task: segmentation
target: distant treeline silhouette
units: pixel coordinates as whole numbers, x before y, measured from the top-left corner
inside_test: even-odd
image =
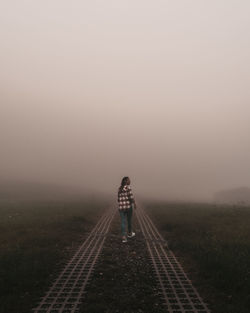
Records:
[[[214,200],[217,202],[227,203],[234,204],[250,204],[250,188],[248,187],[238,187],[240,188],[236,188],[225,190],[220,191],[216,193],[215,192]]]

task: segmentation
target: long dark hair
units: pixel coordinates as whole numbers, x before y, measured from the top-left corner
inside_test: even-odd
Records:
[[[127,180],[130,178],[126,176],[124,177],[123,178],[121,182],[121,184],[118,190],[118,193],[122,192],[123,187],[126,185],[127,181]]]

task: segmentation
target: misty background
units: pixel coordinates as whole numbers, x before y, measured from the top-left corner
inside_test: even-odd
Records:
[[[213,0],[209,1],[193,0],[154,0],[90,0],[83,1],[49,0],[3,0],[0,4],[0,94],[0,164],[1,180],[33,181],[66,185],[115,194],[123,176],[130,176],[134,193],[153,198],[211,200],[216,191],[250,185],[249,161],[250,157],[250,61],[250,2],[246,0]]]

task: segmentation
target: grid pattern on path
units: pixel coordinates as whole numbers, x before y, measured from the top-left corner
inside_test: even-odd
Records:
[[[173,253],[168,247],[166,242],[161,235],[152,221],[142,208],[138,208],[136,211],[136,215],[146,241],[149,254],[161,291],[163,301],[166,306],[166,313],[209,313],[210,311],[189,279]]]
[[[115,213],[114,209],[109,209],[100,219],[86,239],[66,265],[47,293],[41,300],[38,306],[32,310],[35,313],[79,313],[79,311],[84,293],[85,288],[90,278],[91,273],[93,272],[94,266],[102,249],[106,236],[109,230],[110,225]]]

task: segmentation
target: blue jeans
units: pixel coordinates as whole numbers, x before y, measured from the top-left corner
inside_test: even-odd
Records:
[[[119,210],[119,211],[121,218],[121,226],[122,236],[126,236],[126,220],[127,222],[128,233],[131,233],[132,223],[131,224],[132,216],[132,211],[133,213],[132,204],[131,207],[127,210]]]

